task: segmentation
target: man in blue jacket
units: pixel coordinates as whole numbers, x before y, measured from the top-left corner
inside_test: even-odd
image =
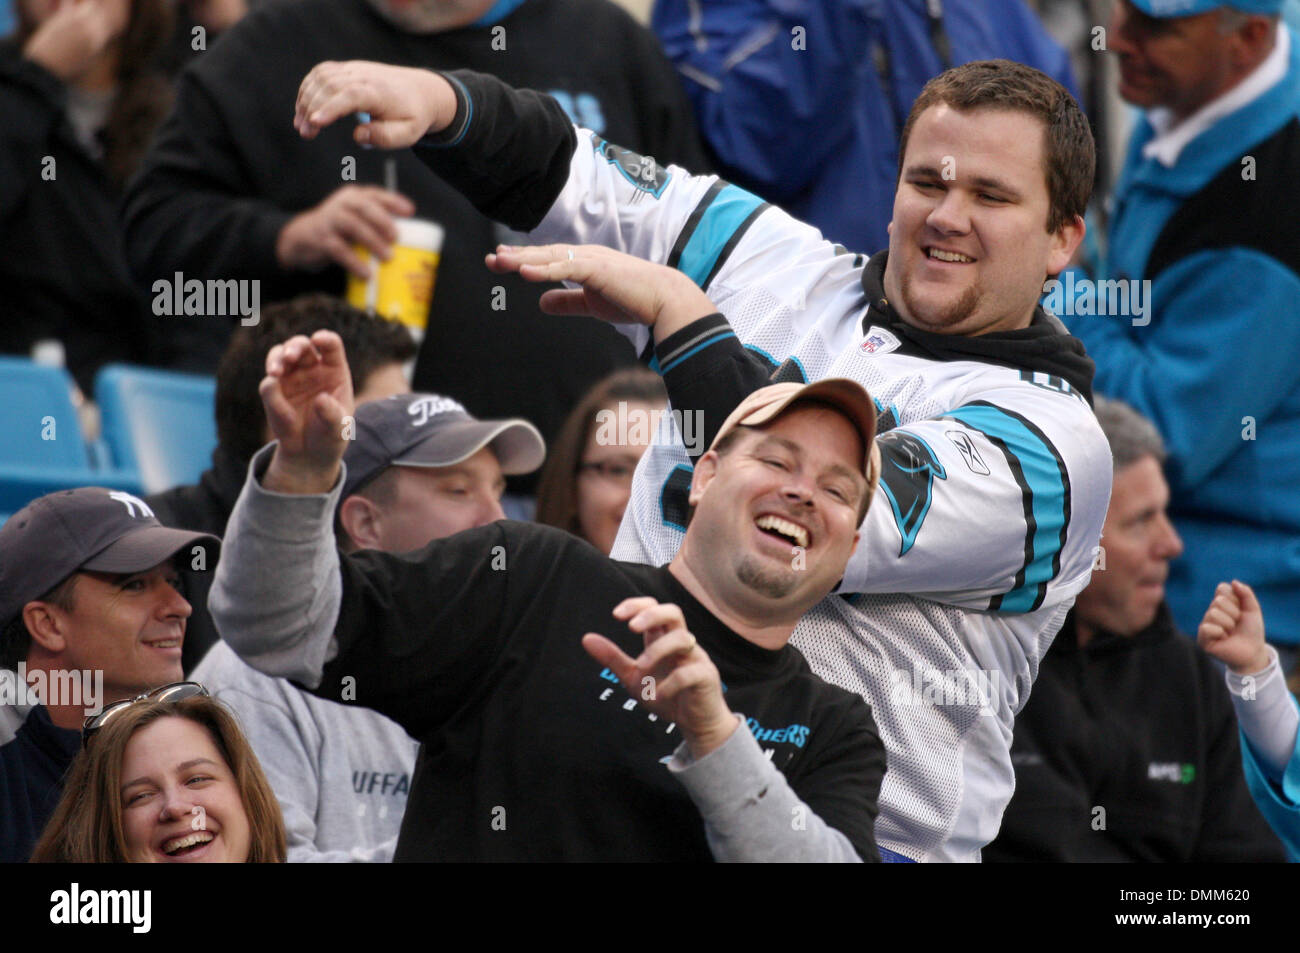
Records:
[[[1173,516],[1187,553],[1173,564],[1167,594],[1179,628],[1192,632],[1226,565],[1255,588],[1287,670],[1295,666],[1294,648],[1300,639],[1300,499],[1293,488],[1300,479],[1300,335],[1295,312],[1300,295],[1300,225],[1290,212],[1300,167],[1300,51],[1279,16],[1283,0],[1233,0],[1227,7],[1210,0],[1119,0],[1108,30],[1108,47],[1120,57],[1120,95],[1146,110],[1136,126],[1116,195],[1106,275],[1143,294],[1140,312],[1066,318],[1097,364],[1096,390],[1120,398],[1154,421],[1167,440]]]
[[[898,140],[909,111],[925,83],[949,67],[978,60],[1004,58],[1038,68],[1078,96],[1066,54],[1022,0],[966,0],[948,5],[939,0],[733,0],[723,3],[701,3],[696,0],[656,0],[652,26],[685,80],[684,86],[695,107],[701,133],[725,170],[723,175],[820,229],[825,237],[857,252],[872,253],[886,247],[898,172]]]

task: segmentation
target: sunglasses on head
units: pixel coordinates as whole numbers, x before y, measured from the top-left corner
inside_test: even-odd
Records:
[[[183,681],[164,686],[131,699],[122,700],[107,706],[97,714],[86,718],[83,724],[83,747],[88,743],[90,738],[113,717],[132,705],[142,701],[176,702],[192,697],[209,694],[204,685],[191,681]]]

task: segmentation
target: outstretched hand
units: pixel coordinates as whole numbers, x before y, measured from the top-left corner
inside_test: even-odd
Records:
[[[1235,580],[1230,584],[1225,582],[1218,585],[1214,599],[1205,614],[1198,631],[1198,643],[1207,653],[1220,660],[1239,675],[1257,674],[1267,668],[1271,660],[1265,642],[1265,631],[1261,608],[1252,589],[1244,583]]]
[[[325,127],[345,116],[359,112],[368,114],[371,121],[358,124],[352,137],[359,144],[395,149],[411,146],[429,132],[443,131],[455,117],[456,99],[450,83],[437,73],[427,70],[357,60],[344,62],[325,61],[315,66],[302,81],[295,104],[294,127],[304,139],[313,139]]]
[[[614,618],[626,622],[631,632],[643,634],[645,650],[635,659],[630,658],[612,641],[596,633],[588,633],[582,638],[583,647],[592,657],[615,673],[626,691],[656,714],[678,724],[694,758],[699,759],[723,744],[740,724],[736,715],[730,711],[723,697],[719,672],[687,628],[680,608],[673,604],[662,604],[650,596],[625,599],[613,611]]]
[[[321,330],[309,337],[298,335],[272,348],[266,358],[266,374],[259,387],[271,434],[279,443],[262,484],[271,491],[295,493],[326,493],[334,484],[347,443],[345,427],[354,407],[351,377],[342,341],[335,332]]]
[[[516,272],[530,282],[570,281],[583,286],[577,289],[551,289],[539,298],[542,311],[556,315],[587,315],[613,323],[640,323],[653,327],[656,341],[660,341],[681,328],[718,310],[708,297],[691,279],[678,270],[597,245],[576,246],[559,244],[519,247],[502,245],[485,259],[490,270],[500,274]]]

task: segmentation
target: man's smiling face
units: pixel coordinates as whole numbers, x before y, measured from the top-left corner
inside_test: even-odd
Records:
[[[987,108],[959,111],[942,102],[926,109],[917,119],[908,140],[890,228],[889,254],[884,279],[885,293],[903,320],[917,328],[935,333],[973,335],[1026,327],[1030,322],[1046,277],[1063,270],[1081,239],[1085,227],[1078,217],[1054,233],[1046,231],[1050,205],[1044,162],[1044,123],[1027,112]]]
[[[687,532],[693,540],[706,540],[710,555],[700,573],[710,578],[712,592],[719,602],[734,609],[794,608],[796,616],[827,594],[841,576],[857,541],[861,503],[869,488],[860,471],[864,450],[858,431],[839,411],[813,403],[794,406],[760,429],[745,428],[722,457],[712,450],[698,464],[690,499],[699,506]]]
[[[191,606],[180,593],[179,574],[170,560],[149,570],[132,574],[115,574],[83,571],[78,579],[71,610],[54,609],[59,615],[65,648],[63,658],[68,669],[103,671],[106,702],[118,700],[182,679],[182,647]]]

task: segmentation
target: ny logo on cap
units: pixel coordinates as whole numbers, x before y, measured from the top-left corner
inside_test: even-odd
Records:
[[[117,490],[108,492],[109,497],[123,504],[132,518],[137,516],[136,510],[137,506],[140,511],[140,515],[146,518],[152,518],[156,517],[151,509],[144,501],[129,493]]]
[[[444,397],[435,397],[428,396],[417,398],[408,407],[408,412],[414,419],[413,426],[423,426],[430,418],[447,411],[458,411],[464,413],[464,409],[457,401]]]

